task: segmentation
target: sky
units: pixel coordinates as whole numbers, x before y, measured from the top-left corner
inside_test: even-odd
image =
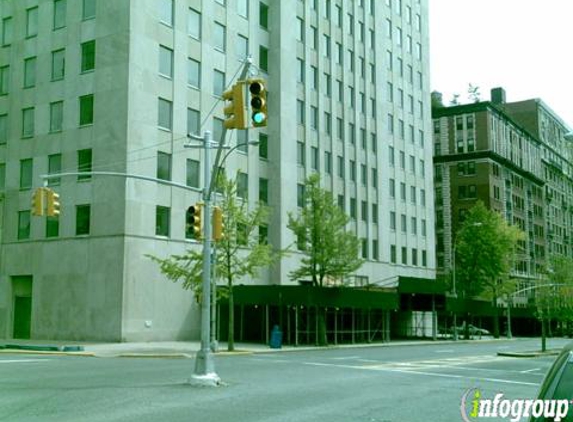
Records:
[[[429,15],[431,78],[431,90],[442,91],[444,104],[448,104],[454,93],[460,93],[460,103],[468,102],[467,95],[468,83],[480,87],[481,100],[490,100],[490,88],[503,87],[506,92],[506,101],[511,102],[534,98],[540,98],[573,130],[573,0],[429,0]]]

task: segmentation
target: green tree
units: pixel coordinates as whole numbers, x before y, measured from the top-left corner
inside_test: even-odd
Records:
[[[305,182],[304,206],[298,215],[289,214],[288,228],[296,235],[298,249],[305,253],[298,268],[289,274],[292,280],[310,279],[314,287],[323,287],[326,280],[340,280],[358,270],[364,262],[359,257],[360,243],[357,237],[346,229],[349,218],[334,201],[331,193],[321,188],[319,174],[313,174]],[[327,344],[325,310],[321,309],[318,315],[319,328],[318,341],[321,346]]]
[[[479,86],[469,83],[467,92],[468,94],[468,98],[471,102],[476,103],[480,101],[480,98],[481,94],[479,90]]]
[[[457,234],[456,269],[461,285],[462,295],[467,299],[480,295],[484,295],[490,299],[494,310],[494,336],[499,338],[499,315],[497,301],[501,294],[506,292],[509,284],[514,284],[509,278],[519,241],[524,240],[524,233],[518,228],[508,224],[500,214],[493,210],[488,210],[482,202],[478,201],[476,205],[469,210]]]
[[[443,101],[443,95],[441,92],[437,91],[432,91],[431,94],[431,104],[432,110],[435,110],[440,109],[445,107]]]
[[[227,294],[229,310],[228,331],[228,351],[234,351],[234,297],[233,290],[234,282],[246,276],[256,277],[260,268],[270,266],[281,256],[282,252],[276,252],[266,239],[259,237],[259,229],[267,225],[269,209],[262,204],[257,204],[253,209],[249,211],[247,199],[237,198],[237,181],[228,179],[222,173],[218,178],[218,191],[221,195],[220,205],[223,215],[224,237],[215,243],[216,252],[216,267],[217,275],[227,282]],[[201,299],[202,261],[202,252],[190,248],[184,255],[173,255],[167,258],[147,256],[159,264],[161,272],[170,280],[174,282],[183,281],[183,288],[193,290],[200,301]]]

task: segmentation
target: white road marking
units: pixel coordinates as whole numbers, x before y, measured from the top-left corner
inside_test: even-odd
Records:
[[[7,359],[3,360],[4,359],[0,360],[0,364],[3,363],[19,363],[38,362],[46,362],[51,360],[49,359]]]
[[[448,349],[444,350],[436,350],[435,353],[452,353],[455,351],[452,349]]]
[[[534,368],[532,369],[520,371],[518,372],[523,373],[528,373],[538,371],[542,368]]]
[[[334,357],[328,359],[335,360],[355,360],[360,358],[360,356],[345,356],[341,357]]]

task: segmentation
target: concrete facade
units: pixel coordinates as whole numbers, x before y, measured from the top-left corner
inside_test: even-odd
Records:
[[[16,309],[19,298],[31,298],[30,337],[35,338],[132,341],[198,338],[199,323],[194,295],[164,278],[146,255],[166,256],[199,245],[185,237],[185,210],[198,200],[202,181],[201,151],[184,148],[188,134],[210,130],[219,135],[224,116],[220,90],[234,82],[248,53],[254,58],[251,73],[268,80],[269,126],[264,128],[226,134],[230,145],[256,138],[263,144],[231,154],[225,165],[228,174],[247,174],[248,200],[253,204],[262,196],[261,186],[268,183],[268,203],[272,210],[268,239],[282,249],[295,243],[286,225],[289,212],[297,212],[298,187],[313,170],[321,173],[323,183],[353,218],[349,227],[363,240],[364,267],[350,281],[356,284],[382,284],[398,276],[435,278],[434,208],[429,81],[428,5],[426,0],[357,1],[153,0],[121,1],[7,0],[0,3],[2,45],[0,49],[0,179],[1,199],[0,282],[0,337],[11,338],[26,308]],[[159,177],[189,185],[187,191],[147,181],[93,175],[89,178],[64,177],[53,187],[61,196],[62,210],[58,223],[28,214],[32,189],[42,185],[41,174],[92,169]],[[296,252],[253,279],[239,282],[267,285],[297,283],[288,278],[301,256]],[[166,213],[168,224],[164,228],[158,207]],[[64,74],[56,67],[64,54]]]

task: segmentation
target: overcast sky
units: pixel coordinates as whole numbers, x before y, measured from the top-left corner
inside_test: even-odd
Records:
[[[467,102],[467,89],[469,83],[479,86],[482,100],[489,100],[491,87],[501,86],[505,88],[507,101],[516,101],[533,98],[540,98],[563,119],[569,127],[573,129],[573,0],[429,0],[430,30],[431,89],[443,92],[446,106],[454,93],[459,93],[461,102]]]

